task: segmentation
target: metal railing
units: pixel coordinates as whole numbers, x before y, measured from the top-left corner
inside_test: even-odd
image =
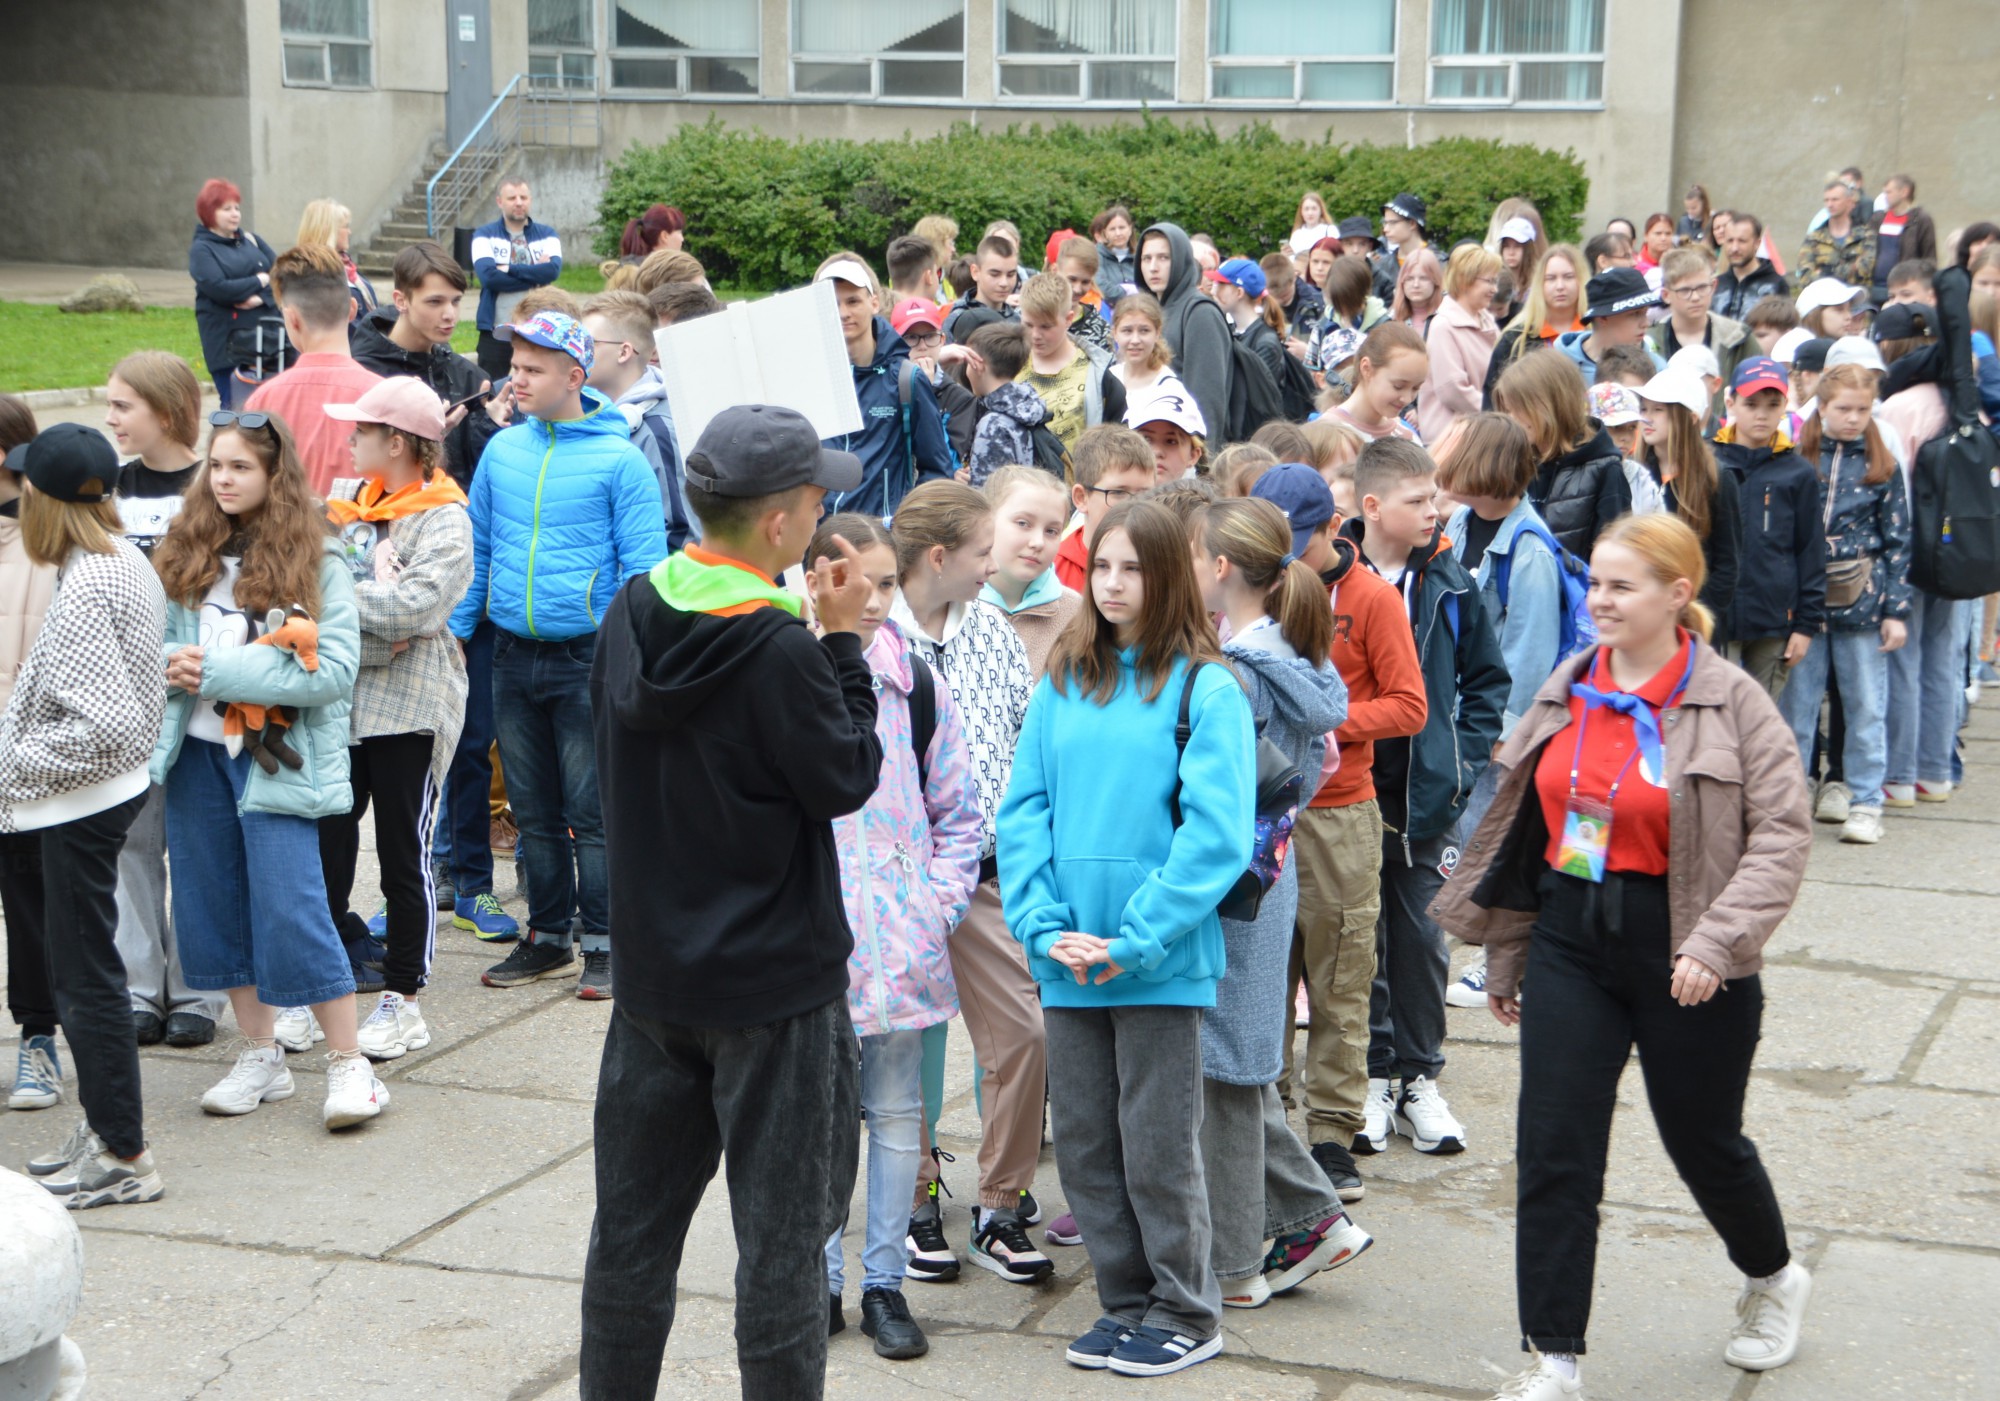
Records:
[[[595,93],[582,97],[564,90],[532,86],[526,74],[516,74],[426,185],[425,206],[427,232],[436,239],[442,221],[448,224],[504,170],[516,150],[523,144],[596,147],[601,137],[599,105]]]

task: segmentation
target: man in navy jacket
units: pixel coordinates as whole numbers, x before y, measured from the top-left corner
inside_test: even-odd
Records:
[[[871,269],[853,253],[836,253],[823,264],[814,281],[832,281],[863,420],[862,430],[825,441],[825,447],[856,455],[864,466],[860,485],[850,490],[828,492],[824,504],[824,514],[847,511],[890,517],[904,496],[920,481],[950,477],[953,465],[935,392],[924,369],[910,359],[906,343],[880,314],[879,286]]]
[[[563,266],[560,240],[554,228],[530,218],[531,192],[527,180],[511,176],[501,183],[496,202],[502,217],[476,229],[472,243],[473,269],[482,287],[477,316],[478,339],[476,357],[481,368],[496,382],[509,374],[512,346],[495,335],[495,328],[513,323],[515,306],[527,291],[555,282]]]

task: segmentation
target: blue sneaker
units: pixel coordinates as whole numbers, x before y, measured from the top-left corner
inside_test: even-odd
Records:
[[[1066,1349],[1065,1360],[1077,1367],[1089,1370],[1103,1370],[1108,1368],[1112,1354],[1133,1336],[1133,1330],[1108,1317],[1101,1317],[1090,1331],[1076,1339]]]
[[[506,942],[519,939],[519,923],[504,910],[496,896],[489,891],[455,900],[453,923],[455,927],[473,932],[479,939],[489,942]]]
[[[1128,1376],[1158,1376],[1173,1373],[1212,1358],[1222,1351],[1223,1341],[1220,1333],[1204,1341],[1195,1339],[1188,1335],[1148,1326],[1135,1331],[1116,1347],[1106,1362],[1111,1371]]]
[[[386,903],[385,902],[367,922],[367,928],[370,935],[377,939],[384,939],[386,935],[387,919]]]
[[[62,1074],[53,1035],[37,1035],[24,1038],[18,1050],[16,1078],[7,1103],[10,1109],[30,1110],[54,1107],[63,1097]]]

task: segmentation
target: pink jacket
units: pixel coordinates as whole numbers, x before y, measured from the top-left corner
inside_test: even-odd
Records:
[[[1491,313],[1483,311],[1476,316],[1448,296],[1430,321],[1426,336],[1429,353],[1429,372],[1417,402],[1417,428],[1425,445],[1435,445],[1451,422],[1457,418],[1480,411],[1486,376],[1499,332]]]
[[[982,824],[963,727],[948,685],[934,673],[936,723],[928,754],[928,784],[920,781],[909,702],[913,679],[906,642],[893,622],[883,622],[866,654],[874,674],[878,699],[877,732],[884,754],[877,791],[860,812],[834,820],[844,903],[855,941],[849,964],[849,1009],[857,1035],[922,1029],[951,1019],[959,1008],[945,940],[965,912],[977,881]]]

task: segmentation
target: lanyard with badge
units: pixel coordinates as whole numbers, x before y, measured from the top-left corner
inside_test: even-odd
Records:
[[[1571,685],[1571,695],[1584,701],[1584,711],[1578,722],[1562,832],[1555,868],[1558,872],[1599,884],[1604,881],[1616,795],[1635,761],[1642,761],[1641,776],[1658,788],[1665,786],[1664,747],[1658,718],[1652,705],[1639,695],[1622,691],[1604,691],[1580,681]],[[1612,710],[1632,718],[1637,744],[1612,782],[1604,801],[1579,797],[1577,787],[1589,713],[1598,707]],[[1689,684],[1694,664],[1694,650],[1691,646],[1685,670],[1661,709],[1671,709]]]

